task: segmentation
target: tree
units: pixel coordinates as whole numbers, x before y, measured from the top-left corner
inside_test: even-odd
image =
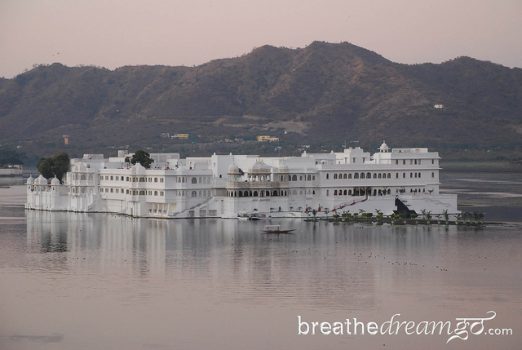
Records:
[[[37,166],[38,171],[47,179],[56,176],[61,183],[63,178],[63,177],[70,169],[70,159],[67,153],[60,153],[48,158],[41,158]]]
[[[67,153],[59,153],[53,157],[52,168],[54,175],[62,182],[63,177],[69,170],[70,172],[70,159]]]
[[[37,164],[37,168],[40,173],[44,178],[48,179],[54,176],[54,174],[52,169],[52,165],[51,158],[41,158]]]
[[[144,167],[148,169],[154,161],[151,157],[149,153],[142,150],[139,150],[135,152],[136,153],[132,156],[131,163],[134,164],[139,163]]]

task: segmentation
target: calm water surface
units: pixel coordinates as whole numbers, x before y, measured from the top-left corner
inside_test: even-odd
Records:
[[[0,187],[0,349],[365,349],[522,349],[522,258],[521,209],[522,185],[519,174],[488,174],[446,173],[444,181],[447,190],[460,193],[463,210],[486,212],[488,219],[509,222],[502,225],[491,225],[482,230],[437,226],[398,227],[281,221],[297,229],[294,235],[269,236],[259,233],[264,223],[238,222],[234,220],[148,220],[101,214],[79,214],[24,211],[24,186]],[[482,317],[490,310],[496,311],[497,317],[487,326],[514,329],[511,336],[475,336],[466,341],[454,341],[447,345],[445,336],[297,336],[297,314],[310,321],[334,321],[352,317],[367,321],[387,321],[395,313],[401,313],[401,320],[453,320],[457,317]]]

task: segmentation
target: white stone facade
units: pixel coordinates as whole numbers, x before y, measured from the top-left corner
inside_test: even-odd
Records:
[[[439,155],[424,148],[400,148],[390,149],[384,142],[378,152],[373,155],[358,148],[349,148],[337,153],[304,153],[299,157],[261,157],[254,155],[213,155],[209,157],[189,157],[181,160],[178,154],[150,154],[154,161],[150,169],[126,163],[125,159],[133,155],[119,150],[117,157],[106,158],[98,154],[86,154],[83,158],[71,160],[71,171],[67,173],[62,185],[56,178],[49,181],[42,177],[27,180],[27,209],[85,212],[109,212],[141,217],[179,218],[206,217],[237,218],[239,214],[257,214],[269,217],[309,217],[313,211],[318,216],[347,212],[374,212],[378,210],[390,215],[396,208],[396,199],[400,200],[410,209],[420,213],[423,209],[439,215],[446,209],[451,215],[457,213],[457,195],[439,194]]]

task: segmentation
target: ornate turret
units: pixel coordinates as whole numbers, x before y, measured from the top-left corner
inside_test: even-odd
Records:
[[[59,180],[56,176],[52,178],[51,181],[51,186],[58,186],[60,185],[60,181]]]
[[[41,175],[40,175],[35,179],[34,184],[37,185],[46,185],[48,184],[47,179],[46,179]]]
[[[250,170],[250,174],[270,174],[271,170],[271,167],[263,162],[262,160],[257,160]]]
[[[383,139],[383,142],[379,148],[379,150],[382,154],[383,153],[389,152],[389,148],[385,141]]]
[[[240,168],[236,165],[235,164],[231,164],[228,169],[227,174],[231,176],[235,176],[242,175]]]

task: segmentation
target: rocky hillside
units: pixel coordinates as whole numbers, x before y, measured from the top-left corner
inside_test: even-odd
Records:
[[[0,143],[22,146],[32,152],[56,150],[63,147],[62,134],[70,135],[72,150],[104,150],[124,145],[150,147],[157,149],[176,149],[181,141],[159,137],[161,133],[190,133],[189,145],[208,145],[208,149],[225,150],[236,137],[247,142],[258,134],[279,135],[282,146],[309,144],[315,147],[335,145],[356,140],[363,145],[376,145],[384,138],[393,145],[428,145],[445,149],[480,148],[499,149],[522,146],[522,69],[507,67],[466,57],[462,57],[440,64],[403,65],[392,62],[375,53],[348,43],[335,44],[315,42],[304,49],[292,49],[263,46],[241,57],[217,60],[195,67],[132,66],[111,70],[94,67],[68,67],[58,64],[37,67],[12,79],[0,79]]]

